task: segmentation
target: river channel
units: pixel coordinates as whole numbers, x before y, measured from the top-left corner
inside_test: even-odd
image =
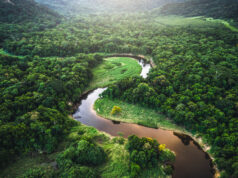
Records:
[[[172,131],[160,129],[155,129],[142,126],[135,124],[116,122],[108,120],[96,115],[96,113],[93,108],[94,103],[99,97],[99,95],[107,88],[99,88],[86,94],[82,97],[81,102],[77,110],[73,116],[75,119],[79,121],[83,124],[94,127],[99,130],[107,133],[113,136],[118,136],[118,132],[124,133],[124,137],[134,134],[140,137],[150,137],[155,139],[161,144],[166,144],[167,147],[176,153],[176,160],[174,164],[174,171],[173,178],[213,178],[213,170],[211,160],[208,155],[208,154],[203,151],[198,144],[189,137],[179,135]],[[143,60],[137,60],[142,67],[141,77],[146,78],[151,66],[143,62]]]

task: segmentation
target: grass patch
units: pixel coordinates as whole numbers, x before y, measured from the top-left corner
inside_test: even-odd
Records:
[[[227,21],[220,19],[206,18],[206,21],[218,23],[221,23],[222,24],[229,29],[234,32],[238,32],[238,28],[237,28],[233,26]]]
[[[204,26],[213,26],[217,25],[213,23],[205,20],[204,17],[200,16],[194,17],[188,17],[176,16],[172,15],[170,16],[160,16],[156,17],[156,22],[162,25],[171,26],[190,26],[203,27],[204,29]]]
[[[163,115],[158,113],[152,109],[143,107],[138,105],[131,104],[118,100],[113,100],[106,98],[101,98],[103,99],[98,99],[95,103],[94,108],[97,112],[97,114],[105,118],[112,120],[125,122],[130,123],[134,123],[145,126],[153,128],[162,128],[174,130],[184,131],[185,130],[181,127],[175,124],[170,120],[168,119]],[[119,106],[121,109],[121,113],[117,115],[112,115],[111,112],[113,106]]]
[[[136,60],[131,58],[125,57],[112,57],[110,58],[105,58],[102,64],[93,69],[93,79],[90,84],[87,90],[91,90],[97,88],[105,87],[111,84],[115,83],[124,78],[126,78],[132,76],[139,76],[141,72],[141,67]]]
[[[112,143],[105,145],[104,148],[108,154],[109,160],[106,164],[101,170],[102,174],[101,176],[104,178],[121,177],[129,177],[130,173],[129,162],[129,152],[125,149],[125,145],[123,144],[124,145],[119,144]]]

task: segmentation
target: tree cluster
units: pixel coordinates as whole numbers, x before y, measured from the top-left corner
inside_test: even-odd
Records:
[[[43,59],[38,57],[20,57],[5,55],[0,55],[0,113],[0,152],[1,166],[6,165],[6,163],[9,159],[13,155],[27,151],[52,152],[61,138],[72,124],[67,115],[71,107],[71,103],[78,101],[84,89],[88,84],[90,79],[92,76],[90,68],[101,62],[103,58],[99,55],[92,55],[78,54],[77,56],[69,58],[47,58]]]

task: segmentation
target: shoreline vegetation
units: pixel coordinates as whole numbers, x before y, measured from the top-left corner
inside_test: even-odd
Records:
[[[114,121],[119,121],[119,122],[136,124],[151,128],[161,129],[164,130],[173,131],[174,133],[181,134],[187,136],[189,136],[203,151],[203,152],[208,154],[213,163],[213,167],[211,167],[215,170],[214,177],[217,178],[220,176],[220,171],[214,161],[214,157],[210,151],[211,146],[206,143],[201,136],[198,135],[190,132],[184,128],[173,123],[171,119],[168,118],[161,114],[157,113],[151,109],[150,108],[146,108],[138,105],[131,104],[118,100],[111,100],[107,98],[101,98],[95,101],[93,108],[98,116],[102,117],[102,118]],[[150,125],[146,123],[141,122],[137,122],[142,118],[148,118],[148,116],[151,120],[151,117],[154,117],[159,120],[156,125]],[[112,109],[115,105],[120,107],[122,110],[122,114],[112,115],[111,112]],[[129,115],[133,113],[135,113],[135,115]],[[158,123],[161,121],[162,121],[162,123]]]
[[[69,120],[71,120],[74,125],[70,130],[66,137],[59,144],[55,151],[47,154],[42,152],[31,152],[27,154],[24,154],[16,159],[11,165],[5,169],[0,172],[0,177],[26,177],[30,173],[39,172],[39,174],[45,175],[43,171],[48,170],[47,177],[55,176],[53,172],[52,174],[52,169],[56,171],[56,174],[64,169],[61,164],[62,160],[60,160],[61,156],[68,152],[73,150],[70,149],[74,143],[80,142],[83,140],[89,140],[96,146],[100,147],[104,150],[107,155],[105,162],[101,164],[94,167],[96,174],[101,174],[102,177],[107,178],[111,177],[111,175],[122,177],[130,177],[129,153],[126,146],[128,144],[128,140],[119,135],[116,137],[112,136],[106,132],[100,131],[93,127],[82,124],[79,122],[74,120],[73,116],[69,116]],[[149,171],[143,169],[141,173],[138,177],[154,175],[165,177],[169,176],[166,172],[167,162],[172,163],[174,159],[173,156],[170,160],[164,162],[160,160],[158,163],[158,167],[154,168],[150,168]],[[162,155],[170,153],[172,156],[175,153],[172,150],[166,149]],[[66,175],[70,175],[72,173],[66,173],[68,169],[65,166],[66,172],[65,170]]]
[[[80,0],[84,3],[79,3],[75,0],[70,1],[54,0],[1,0],[0,5],[0,135],[0,177],[44,177],[48,178],[63,177],[92,178],[131,177],[168,177],[173,173],[173,177],[213,177],[212,165],[216,171],[215,177],[228,178],[238,177],[238,82],[238,0],[188,0],[175,0],[162,1],[158,0],[130,0],[124,1],[114,0],[99,2]],[[162,150],[166,148],[164,144],[175,151],[177,155],[174,165],[174,173],[171,159],[160,159],[163,154]],[[99,106],[99,114],[105,114],[105,118],[123,120],[114,122],[97,117],[93,107]],[[126,145],[132,140],[130,150]],[[119,137],[112,137],[102,130]],[[74,120],[68,116],[74,112]],[[164,130],[151,129],[146,127],[159,128]],[[150,136],[141,139],[137,136]],[[128,122],[137,124],[128,124],[119,122]],[[80,108],[75,108],[80,104]]]
[[[98,99],[94,104],[93,109],[95,110],[97,115],[106,119],[114,121],[118,121],[127,123],[131,123],[141,125],[147,127],[160,129],[167,130],[175,132],[182,134],[184,134],[192,138],[200,147],[205,153],[207,153],[213,162],[213,169],[215,169],[215,172],[214,177],[219,177],[220,173],[214,161],[214,158],[212,154],[209,150],[210,150],[211,146],[206,143],[203,139],[203,138],[196,134],[194,134],[190,132],[184,128],[172,122],[172,120],[168,118],[161,114],[157,113],[152,109],[146,108],[132,104],[129,104],[119,100],[115,100],[115,103],[112,104],[113,101],[109,99]],[[123,54],[109,54],[105,55],[104,60],[109,58],[127,58],[142,59],[151,64],[152,68],[156,67],[155,63],[153,61],[152,57],[147,56],[139,55],[125,53]],[[119,105],[117,104],[127,105],[121,110],[126,109],[128,110],[126,111],[131,111],[130,114],[134,113],[135,114],[133,118],[134,119],[126,119],[122,117],[118,118],[119,117],[116,117],[121,115],[111,116],[110,112],[114,105]],[[146,110],[150,111],[144,116],[153,115],[151,116],[155,118],[160,117],[160,122],[162,121],[162,125],[161,123],[157,122],[155,126],[153,123],[154,123],[152,120],[152,125],[149,123],[138,122],[138,119],[135,117],[141,116],[141,119],[145,117],[141,115],[139,115],[143,113],[137,114],[137,113],[133,107],[138,107],[139,109],[137,110],[142,111],[142,112]],[[83,96],[97,88],[93,87],[87,87],[91,90],[87,89],[82,96]],[[94,69],[93,70],[94,76],[98,73],[94,71],[105,65],[102,63]],[[107,114],[98,112],[103,110],[107,112]],[[106,108],[100,109],[99,106],[106,106],[107,108]],[[107,100],[103,103],[97,103],[102,100]],[[110,103],[111,108],[108,110],[108,104]],[[101,88],[105,87],[105,85],[102,85],[98,87]],[[91,83],[88,85],[92,85],[92,81]]]
[[[16,159],[15,162],[1,172],[0,176],[7,177],[17,177],[20,175],[25,175],[38,173],[43,175],[47,169],[47,174],[51,175],[53,168],[57,172],[62,171],[67,168],[62,167],[61,164],[60,155],[62,155],[71,148],[72,143],[76,143],[85,138],[91,140],[94,144],[99,146],[103,148],[108,156],[107,161],[101,165],[97,166],[95,169],[95,173],[100,173],[102,177],[110,177],[111,175],[120,176],[130,176],[129,156],[125,146],[127,144],[127,140],[118,135],[118,137],[114,137],[110,135],[105,132],[99,131],[93,127],[87,126],[76,121],[69,115],[69,119],[75,126],[71,128],[66,137],[59,144],[56,150],[51,153],[37,152],[36,153],[32,152],[28,154],[24,154]],[[156,168],[150,169],[150,171],[146,171],[142,170],[141,175],[138,177],[143,177],[143,175],[149,176],[151,174],[164,177],[169,177],[165,171],[167,165],[164,167],[164,163],[160,162]],[[129,61],[137,64],[139,69],[138,76],[140,72],[140,66],[135,59]],[[167,148],[166,151],[170,152]],[[113,169],[110,168],[113,167]]]

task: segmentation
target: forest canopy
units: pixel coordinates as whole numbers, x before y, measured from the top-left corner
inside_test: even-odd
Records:
[[[149,108],[166,116],[189,131],[200,135],[211,147],[211,152],[220,171],[222,177],[238,177],[238,35],[236,26],[237,12],[237,1],[215,1],[205,0],[174,3],[169,4],[164,1],[151,0],[138,3],[134,1],[119,13],[102,13],[98,15],[88,12],[99,9],[86,8],[91,1],[82,1],[86,7],[79,7],[87,12],[83,15],[71,17],[59,15],[55,10],[61,11],[63,6],[59,6],[59,1],[38,0],[45,5],[40,5],[32,0],[0,0],[0,133],[0,164],[1,168],[7,167],[16,157],[31,152],[48,154],[53,153],[69,134],[71,134],[76,122],[69,118],[75,104],[79,101],[93,77],[92,70],[103,61],[103,58],[111,54],[122,53],[141,54],[152,58],[156,66],[149,72],[147,80],[141,77],[130,77],[108,87],[102,96],[111,99],[115,99]],[[101,174],[92,168],[108,163],[110,153],[108,145],[115,145],[122,150],[130,161],[125,169],[130,176],[135,177],[141,173],[147,166],[151,168],[159,163],[161,156],[160,151],[165,148],[152,139],[131,136],[125,144],[123,138],[117,138],[119,143],[106,142],[106,146],[89,137],[97,132],[84,130],[84,126],[76,124],[79,130],[72,133],[76,138],[56,155],[56,159],[59,169],[56,175],[69,176],[84,174],[94,178]],[[33,169],[25,173],[25,176],[35,175],[40,176],[47,174],[47,170]],[[121,1],[112,4],[104,3],[102,9],[115,9],[123,5]],[[222,18],[228,25],[207,19],[201,16]],[[141,149],[138,145],[149,145],[150,149]],[[193,18],[169,15],[200,16]],[[66,5],[69,10],[72,5],[68,1]],[[168,167],[168,175],[173,168]],[[67,10],[61,14],[68,14]],[[53,11],[45,6],[52,7]],[[153,9],[168,4],[158,9]],[[86,132],[88,136],[82,136]]]

